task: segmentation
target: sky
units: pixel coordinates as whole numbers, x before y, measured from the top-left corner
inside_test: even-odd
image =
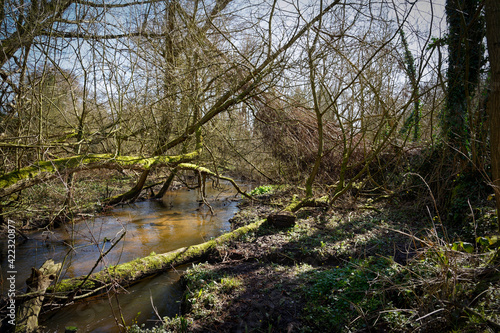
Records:
[[[377,0],[377,4],[383,3],[396,8],[391,14],[395,20],[401,20],[412,7],[407,23],[404,28],[411,50],[416,56],[424,52],[431,38],[436,37],[443,37],[446,31],[446,21],[444,13],[445,0],[419,0],[415,1],[401,0]],[[283,36],[293,33],[292,27],[297,23],[297,14],[293,12],[299,7],[303,12],[304,16],[299,22],[303,24],[309,11],[306,9],[312,4],[319,4],[314,0],[278,0],[275,7],[280,11],[280,15],[276,12],[276,21],[281,20],[280,24],[274,24],[272,29],[276,29],[276,38],[272,38],[274,42],[282,43],[288,39]],[[74,46],[67,49],[67,60],[61,64],[65,69],[72,70],[83,66],[70,54],[77,48],[88,55],[81,59],[89,72],[96,61],[91,55],[87,42],[74,42],[69,43]],[[126,53],[115,52],[107,51],[107,55],[123,64],[116,67],[124,72],[120,73],[126,81],[132,78],[128,75],[131,71],[127,63]],[[268,12],[274,0],[235,0],[235,3],[244,3],[248,9],[257,2],[268,8],[262,13]],[[111,23],[117,23],[122,19],[128,22],[130,14],[121,18],[116,16],[116,12],[106,18]],[[109,72],[104,62],[98,62],[101,75]],[[265,33],[268,26],[264,19],[260,24],[261,32]],[[38,51],[32,49],[33,63],[42,50]],[[356,1],[344,0],[349,4],[356,2],[363,4],[367,2],[360,0]],[[242,7],[235,6],[236,10],[243,14]],[[324,0],[325,7],[334,0]],[[76,71],[83,74],[83,68]],[[260,12],[259,8],[255,8],[255,13]],[[43,65],[39,61],[37,66]],[[245,18],[250,22],[250,17]],[[103,85],[99,84],[102,91]],[[287,23],[288,18],[291,23]]]

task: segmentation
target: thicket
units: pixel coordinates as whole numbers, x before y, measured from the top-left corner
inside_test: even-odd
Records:
[[[413,195],[422,199],[428,185],[445,220],[460,224],[460,216],[466,215],[470,200],[488,195],[492,179],[487,103],[493,91],[484,42],[486,28],[482,1],[447,1],[444,14],[449,28],[440,38],[430,25],[425,38],[411,32],[413,13],[419,13],[415,5],[399,6],[356,4],[348,7],[335,2],[288,13],[275,2],[261,7],[250,18],[237,15],[231,1],[205,3],[205,9],[179,2],[153,2],[146,6],[154,20],[127,23],[117,27],[82,18],[124,14],[123,10],[147,10],[135,3],[104,8],[94,3],[77,4],[70,0],[65,6],[40,8],[33,4],[16,13],[10,1],[3,5],[5,14],[20,17],[20,25],[10,27],[22,35],[31,23],[34,32],[20,44],[8,34],[10,21],[3,17],[5,32],[1,44],[12,49],[1,57],[6,76],[1,88],[1,219],[16,218],[21,226],[31,219],[18,216],[38,203],[31,194],[32,186],[49,195],[51,209],[58,213],[42,214],[45,218],[63,220],[98,199],[103,206],[129,202],[145,196],[160,197],[168,186],[189,172],[199,179],[200,187],[210,175],[232,174],[241,179],[303,185],[305,198],[329,196],[329,206],[353,188],[386,196]],[[95,180],[112,175],[99,193],[83,190],[77,179],[87,179],[97,169],[103,170]],[[122,175],[136,180],[120,194],[109,190],[113,179]],[[294,16],[309,18],[290,35],[280,28],[290,23]],[[251,22],[261,14],[269,18],[265,35]],[[43,24],[26,20],[38,12],[47,17]],[[67,21],[69,7],[81,10],[75,20]],[[205,169],[178,167],[184,162],[194,163]],[[55,51],[33,54],[32,46]],[[98,55],[100,48],[111,51],[106,58]],[[129,46],[119,48],[128,37],[122,32],[128,32]],[[65,66],[70,58],[75,60],[72,69]],[[69,26],[51,26],[61,20]],[[385,18],[396,13],[396,22]],[[116,62],[119,51],[123,66]],[[153,187],[164,181],[162,190]],[[285,42],[275,44],[277,35]],[[372,15],[375,6],[381,15]],[[423,177],[423,183],[412,173]]]
[[[333,209],[367,199],[425,209],[436,227],[432,229],[441,244],[439,251],[448,253],[446,242],[466,251],[471,243],[477,251],[494,245],[499,222],[490,216],[495,203],[500,206],[499,178],[498,93],[498,6],[494,0],[447,0],[442,18],[446,18],[446,31],[437,31],[433,16],[424,31],[417,31],[416,14],[423,14],[415,2],[385,3],[360,1],[345,4],[340,1],[294,6],[293,10],[276,0],[242,6],[237,0],[197,1],[135,1],[105,5],[91,1],[49,1],[20,4],[14,0],[0,3],[0,77],[0,223],[14,220],[18,229],[60,224],[75,218],[85,209],[101,209],[143,198],[160,198],[175,181],[203,190],[207,180],[228,179],[227,174],[246,182],[293,185],[298,190],[293,200],[295,207],[324,206]],[[496,268],[498,257],[487,263]]]

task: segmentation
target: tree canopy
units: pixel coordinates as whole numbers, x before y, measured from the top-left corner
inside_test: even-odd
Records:
[[[444,7],[430,0],[423,8],[414,3],[397,3],[322,1],[313,4],[263,0],[258,3],[233,0],[78,1],[74,0],[26,1],[7,0],[2,2],[0,14],[0,74],[3,78],[0,90],[1,195],[5,208],[11,203],[14,195],[29,187],[64,175],[70,197],[74,174],[89,169],[132,169],[143,173],[134,189],[140,192],[151,170],[161,168],[173,173],[179,163],[192,162],[218,175],[218,169],[304,185],[307,197],[315,196],[314,186],[319,186],[331,196],[330,204],[362,179],[391,192],[388,173],[376,165],[386,164],[396,170],[405,158],[410,140],[421,147],[443,142],[470,163],[459,162],[444,186],[463,170],[473,168],[488,179],[489,139],[486,105],[489,89],[487,61],[484,57],[485,20],[482,1],[448,1]],[[136,197],[136,192],[110,201],[118,202]]]

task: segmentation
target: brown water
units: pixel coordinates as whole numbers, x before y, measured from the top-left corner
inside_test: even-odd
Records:
[[[198,202],[201,198],[198,191],[183,189],[167,193],[162,201],[146,201],[114,210],[106,216],[90,218],[54,231],[40,231],[30,234],[30,240],[22,242],[18,239],[16,247],[16,283],[18,290],[24,291],[26,279],[32,267],[40,267],[46,259],[52,259],[56,262],[64,262],[63,277],[70,277],[88,274],[98,259],[100,254],[107,251],[123,232],[125,236],[113,248],[94,270],[99,271],[106,265],[114,265],[148,255],[152,252],[163,253],[182,247],[201,243],[230,230],[229,220],[237,210],[234,190],[227,185],[223,191],[207,186],[207,198],[216,213],[212,216],[209,209]],[[175,316],[179,308],[180,290],[176,283],[182,271],[171,271],[141,282],[111,301],[107,298],[89,300],[40,316],[40,324],[46,327],[46,332],[64,332],[64,326],[78,326],[78,332],[119,332],[114,318],[122,315],[128,325],[134,322],[145,323],[158,319],[153,308],[152,303],[161,316]],[[7,263],[6,249],[3,245],[1,254],[2,272]],[[2,294],[4,291],[6,284],[2,282]]]

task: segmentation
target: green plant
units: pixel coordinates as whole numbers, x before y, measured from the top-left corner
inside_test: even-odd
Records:
[[[413,297],[407,298],[405,304],[397,304],[403,309],[412,309],[414,314],[418,314],[418,318],[414,320],[424,327],[430,326],[437,330],[443,329],[462,332],[483,331],[491,330],[496,331],[500,328],[497,302],[491,302],[499,285],[500,277],[496,271],[491,269],[495,252],[491,250],[492,239],[487,237],[477,237],[476,242],[476,247],[471,243],[460,241],[450,243],[442,239],[434,229],[427,230],[427,236],[422,239],[414,237],[414,242],[420,243],[422,247],[417,255],[405,268],[408,279],[406,285]],[[392,322],[397,316],[393,313],[385,317],[386,322]],[[394,285],[401,291],[401,283],[395,280]]]
[[[310,300],[305,308],[303,317],[312,328],[321,330],[336,327],[340,332],[342,327],[347,327],[360,329],[367,325],[368,318],[375,312],[384,308],[384,297],[382,289],[383,282],[379,280],[380,274],[387,275],[396,268],[390,260],[382,258],[372,258],[349,262],[344,266],[326,270],[315,269],[307,272],[305,277],[310,283],[304,289],[304,297]],[[360,316],[366,320],[354,320]]]
[[[130,327],[127,328],[127,333],[168,333],[172,332],[168,330],[167,329],[161,326],[157,326],[152,328],[147,328],[146,329],[145,324],[139,325],[135,324]]]
[[[250,193],[250,195],[254,195],[271,194],[276,188],[276,186],[274,185],[262,185],[253,189]]]

